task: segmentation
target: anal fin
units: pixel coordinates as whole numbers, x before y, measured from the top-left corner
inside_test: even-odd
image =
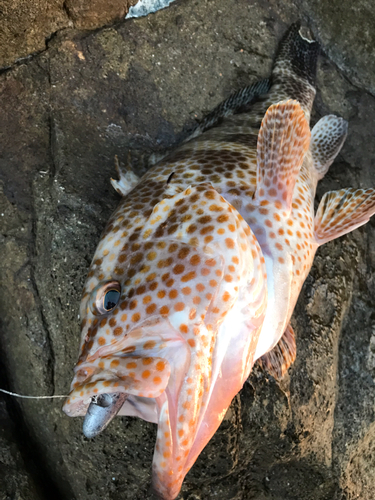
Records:
[[[310,141],[310,129],[300,104],[292,99],[275,105],[270,106],[262,122],[258,137],[257,150],[257,190],[255,194],[255,201],[259,203],[264,200],[281,202],[285,210],[290,210],[295,183]]]
[[[316,242],[320,245],[351,232],[358,227],[366,223],[375,212],[375,189],[359,189],[349,188],[325,193],[319,205],[314,222]]]
[[[259,358],[258,362],[262,369],[266,371],[270,374],[277,380],[281,379],[295,360],[296,354],[296,348],[295,335],[292,326],[288,324],[287,328],[279,341],[273,349]]]

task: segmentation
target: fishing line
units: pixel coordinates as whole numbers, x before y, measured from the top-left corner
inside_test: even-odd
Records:
[[[4,393],[11,396],[27,399],[45,399],[62,398],[66,398],[69,396],[67,395],[62,395],[42,396],[35,396],[23,395],[8,391],[0,388],[0,392]]]

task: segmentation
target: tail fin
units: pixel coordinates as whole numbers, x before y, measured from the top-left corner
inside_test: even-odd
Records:
[[[305,34],[306,29],[302,28],[300,23],[295,23],[289,29],[281,42],[272,73],[272,84],[280,87],[280,90],[285,92],[285,98],[290,98],[298,100],[303,108],[310,111],[315,94],[316,73],[317,63],[320,48],[318,43]]]
[[[319,43],[304,34],[307,30],[301,27],[301,23],[293,23],[282,39],[276,59],[273,73],[285,72],[286,69],[299,78],[305,80],[311,85],[315,87],[316,81],[316,75],[317,61],[319,53]]]

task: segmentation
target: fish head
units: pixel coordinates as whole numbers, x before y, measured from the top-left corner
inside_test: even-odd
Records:
[[[81,312],[83,319],[81,349],[69,397],[63,409],[70,416],[85,415],[89,410],[92,398],[105,394],[126,394],[127,399],[119,408],[118,415],[135,415],[159,425],[153,463],[153,485],[164,499],[176,498],[186,474],[223,419],[232,399],[241,388],[251,369],[258,337],[264,317],[267,298],[265,265],[261,250],[251,230],[238,212],[208,184],[201,184],[164,199],[156,205],[139,230],[129,235],[114,248],[108,249],[110,231],[104,236],[93,262],[82,301]],[[126,217],[121,204],[114,218]]]

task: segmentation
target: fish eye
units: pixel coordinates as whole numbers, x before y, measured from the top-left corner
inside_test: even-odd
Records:
[[[106,311],[109,311],[113,309],[117,304],[119,299],[120,293],[117,289],[111,289],[106,292],[104,297],[103,300],[103,306]]]
[[[119,301],[121,294],[121,287],[118,281],[111,281],[104,284],[99,285],[94,291],[93,296],[92,294],[93,300],[91,306],[92,312],[96,315],[102,315],[107,313],[114,309],[117,305]]]

